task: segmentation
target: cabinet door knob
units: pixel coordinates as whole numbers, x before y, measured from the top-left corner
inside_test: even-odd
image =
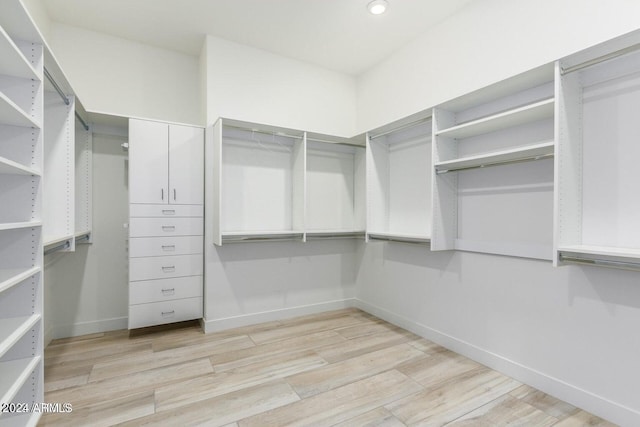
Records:
[[[175,314],[175,310],[170,310],[172,311],[161,312],[161,315],[164,316],[171,316]]]
[[[175,288],[169,288],[167,289],[163,289],[160,291],[164,294],[171,294],[175,293]]]
[[[162,269],[163,272],[174,272],[175,270],[175,266],[163,266]]]
[[[162,226],[162,230],[167,232],[171,231],[175,231],[176,226]]]
[[[175,245],[162,245],[162,250],[164,251],[171,252],[175,251]]]
[[[163,209],[162,211],[163,215],[175,215],[175,210],[173,209]]]
[[[161,200],[164,200],[164,189],[161,189]]]
[[[176,199],[176,193],[177,195],[176,190],[174,187],[173,192],[173,196],[175,202]]]

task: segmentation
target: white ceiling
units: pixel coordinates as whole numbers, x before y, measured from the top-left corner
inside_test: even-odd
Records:
[[[334,70],[354,75],[359,74],[387,57],[395,51],[460,9],[473,0],[389,0],[390,6],[385,15],[375,16],[368,13],[366,6],[370,0],[106,0],[43,0],[52,20],[58,22],[199,56],[205,33],[255,47],[281,55],[316,64]]]

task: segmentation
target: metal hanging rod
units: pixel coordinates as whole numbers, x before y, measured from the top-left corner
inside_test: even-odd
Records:
[[[89,232],[86,233],[76,237],[75,240],[76,244],[81,243],[89,243],[91,237],[91,233]]]
[[[380,137],[385,136],[394,132],[401,130],[429,121],[433,118],[430,114],[428,117],[425,117],[420,119],[400,126],[396,128],[391,129],[382,133],[374,135],[369,137],[369,141],[370,140],[376,139]]]
[[[420,244],[422,245],[431,243],[430,239],[414,238],[395,236],[386,236],[373,234],[369,234],[369,239],[374,240],[390,242],[406,243],[415,244]]]
[[[241,236],[223,236],[221,240],[225,243],[250,242],[261,242],[278,241],[303,240],[303,233],[294,233],[288,234],[284,233],[276,235],[266,234],[245,235]]]
[[[49,248],[44,251],[44,255],[48,255],[55,252],[66,249],[70,248],[71,244],[69,240],[68,240]]]
[[[70,101],[66,95],[54,79],[49,72],[46,67],[43,67],[44,73],[46,77],[52,85],[56,91],[62,99],[64,101],[65,105],[69,105]]]
[[[601,259],[596,259],[584,258],[573,256],[567,256],[561,253],[560,256],[560,261],[565,262],[587,265],[609,267],[627,269],[640,271],[640,262],[633,262],[617,261]]]
[[[49,72],[46,67],[43,67],[44,74],[45,76],[53,86],[55,90],[62,99],[66,106],[71,104],[69,99],[61,88],[57,83]],[[85,120],[81,117],[77,111],[74,111],[75,115],[79,120],[83,126],[83,127],[87,132],[89,129],[89,127]]]
[[[84,120],[79,114],[76,110],[75,115],[75,117],[80,121],[82,125],[85,130],[85,131],[89,131],[89,127],[87,123]]]
[[[326,140],[318,138],[311,137],[307,137],[307,141],[315,142],[326,143],[337,145],[349,146],[354,147],[364,147],[364,145],[354,142],[341,142]]]
[[[640,43],[633,45],[610,53],[576,65],[561,69],[561,75],[565,75],[597,64],[617,58],[621,56],[629,54],[640,50]]]
[[[553,152],[548,154],[527,157],[516,159],[507,160],[492,162],[483,163],[479,165],[459,167],[448,167],[441,165],[436,165],[436,174],[442,174],[450,172],[469,170],[484,168],[509,164],[513,164],[526,162],[540,160],[548,158],[552,158],[554,156]],[[440,166],[444,169],[439,169]]]
[[[325,233],[320,232],[316,233],[314,232],[310,232],[306,234],[307,240],[312,240],[335,239],[342,239],[365,238],[365,232],[356,232],[334,233],[329,232]]]
[[[272,132],[257,129],[247,128],[239,126],[223,124],[224,128],[229,128],[241,130],[246,132],[250,132],[273,136],[287,137],[290,138],[300,139],[304,138],[302,134],[298,135],[292,135],[281,132],[274,131]],[[227,138],[224,136],[223,134],[223,138]]]

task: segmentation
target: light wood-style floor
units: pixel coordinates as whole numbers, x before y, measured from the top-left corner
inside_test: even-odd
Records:
[[[149,425],[185,426],[196,425],[236,427],[302,425],[327,426],[375,426],[432,425],[493,427],[503,425],[546,426],[611,426],[607,422],[408,332],[355,309],[348,309],[205,335],[197,325],[130,336],[128,330],[53,341],[45,350],[45,402],[72,402],[74,412],[67,414],[46,414],[41,420],[41,425],[78,425],[107,426],[119,424],[130,426]]]

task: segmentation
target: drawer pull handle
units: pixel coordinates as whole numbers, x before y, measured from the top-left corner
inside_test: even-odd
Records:
[[[176,226],[162,226],[162,230],[167,232],[170,231],[175,231]]]
[[[162,312],[161,311],[161,315],[164,316],[171,316],[175,314],[175,310],[170,310],[172,311]]]
[[[163,215],[175,215],[175,210],[171,209],[163,209],[162,211]]]
[[[160,291],[164,294],[168,294],[171,293],[171,294],[175,293],[175,288],[171,288],[169,289],[163,289]]]
[[[164,251],[175,251],[175,245],[162,245],[163,252]]]
[[[175,266],[163,266],[162,268],[163,272],[167,273],[170,272],[174,272],[175,270]]]

